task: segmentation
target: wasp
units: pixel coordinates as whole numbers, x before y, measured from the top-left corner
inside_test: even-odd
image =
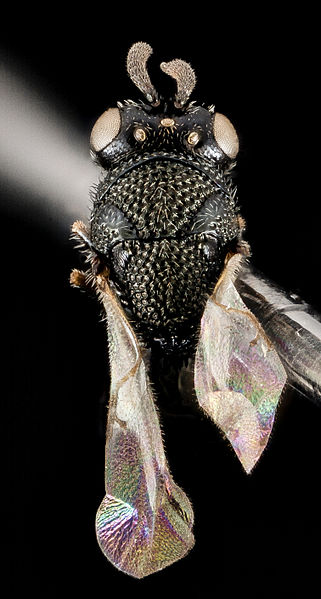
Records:
[[[153,85],[146,66],[153,49],[147,44],[139,41],[130,48],[127,59],[128,76],[144,96],[144,101],[125,100],[107,109],[96,122],[91,133],[90,145],[93,158],[103,169],[103,176],[95,189],[89,227],[77,220],[71,228],[87,256],[88,270],[73,270],[71,284],[94,291],[103,307],[107,322],[111,383],[106,437],[105,494],[97,513],[96,528],[98,542],[105,556],[120,570],[137,578],[142,578],[171,564],[184,556],[194,545],[192,505],[185,493],[173,480],[166,459],[155,402],[151,364],[169,368],[177,360],[193,366],[193,395],[202,409],[222,431],[246,472],[251,472],[267,444],[278,404],[287,380],[304,387],[321,385],[317,377],[303,376],[313,361],[314,373],[318,371],[314,341],[308,331],[304,339],[306,363],[298,365],[297,351],[293,351],[290,362],[284,351],[284,336],[293,334],[300,325],[289,319],[287,309],[295,304],[297,313],[302,307],[299,300],[288,297],[279,309],[281,291],[266,292],[266,282],[249,268],[250,246],[243,238],[245,222],[240,213],[233,176],[239,145],[237,133],[231,122],[213,106],[205,107],[189,101],[196,82],[194,70],[187,62],[177,59],[160,64],[160,69],[176,83],[175,96],[161,97]]]

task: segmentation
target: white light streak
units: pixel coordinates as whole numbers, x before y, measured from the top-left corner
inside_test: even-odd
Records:
[[[20,189],[17,195],[18,208],[25,211],[29,208],[41,207],[59,230],[67,231],[74,219],[88,220],[89,211],[89,200],[88,195],[89,187],[98,179],[98,170],[91,161],[89,154],[89,141],[85,135],[81,135],[69,117],[60,115],[58,109],[40,94],[29,86],[7,66],[1,66],[0,74],[0,177],[5,184]],[[13,211],[17,206],[12,206]]]

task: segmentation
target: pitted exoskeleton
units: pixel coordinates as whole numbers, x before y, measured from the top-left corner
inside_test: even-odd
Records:
[[[163,352],[165,368],[170,368],[176,354],[194,362],[194,396],[201,407],[222,430],[232,445],[246,472],[250,472],[258,460],[269,438],[276,407],[286,379],[285,371],[275,350],[252,312],[245,306],[235,284],[249,250],[242,238],[244,224],[236,202],[236,192],[231,175],[238,149],[238,138],[231,122],[212,107],[206,108],[188,102],[196,80],[191,65],[177,59],[161,65],[162,70],[177,81],[175,98],[161,98],[150,80],[146,66],[152,48],[140,41],[129,50],[127,66],[130,77],[145,96],[147,103],[126,101],[106,110],[94,126],[91,137],[91,149],[94,159],[104,168],[104,174],[94,193],[90,227],[76,221],[72,230],[87,248],[90,267],[87,272],[73,271],[71,280],[74,285],[94,288],[105,310],[108,329],[111,382],[107,429],[105,478],[106,494],[97,512],[96,527],[98,542],[106,557],[119,569],[133,576],[141,578],[163,568],[184,556],[193,546],[193,511],[189,499],[175,483],[167,465],[150,380],[153,370],[146,358]]]
[[[145,95],[149,103],[126,101],[108,109],[97,121],[91,134],[91,149],[96,161],[104,167],[105,173],[94,194],[90,236],[93,248],[104,258],[110,269],[110,279],[126,312],[148,344],[157,337],[166,348],[181,347],[194,338],[208,297],[223,268],[226,255],[241,246],[242,221],[239,217],[236,196],[231,174],[238,148],[238,140],[234,127],[226,117],[216,112],[213,107],[207,108],[187,102],[195,83],[195,75],[189,64],[179,60],[161,64],[161,68],[178,81],[176,98],[160,98],[151,83],[146,68],[149,46],[139,43],[132,48],[128,57],[128,71],[132,79]]]

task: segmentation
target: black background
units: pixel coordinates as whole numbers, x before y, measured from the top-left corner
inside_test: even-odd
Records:
[[[214,426],[203,417],[162,418],[168,460],[174,477],[191,498],[195,513],[196,546],[184,560],[140,582],[125,576],[107,563],[95,540],[94,515],[104,493],[104,433],[108,388],[106,339],[97,304],[67,285],[70,269],[80,263],[70,241],[56,234],[56,223],[28,206],[28,195],[21,201],[17,191],[6,187],[1,196],[2,283],[3,317],[1,340],[6,357],[4,399],[10,411],[4,427],[9,449],[10,483],[4,485],[3,496],[9,491],[11,520],[6,509],[2,510],[3,523],[10,536],[4,538],[5,552],[10,558],[9,574],[13,597],[15,588],[46,597],[87,592],[93,597],[136,592],[145,597],[155,592],[231,597],[246,589],[248,597],[294,597],[300,588],[311,597],[318,582],[320,519],[319,497],[321,413],[317,406],[299,394],[288,393],[282,402],[269,446],[252,475],[248,478]],[[297,292],[321,312],[319,272],[320,209],[318,191],[319,167],[319,109],[316,98],[318,64],[313,29],[314,15],[307,9],[282,13],[271,5],[237,13],[232,5],[221,12],[201,5],[177,8],[165,4],[110,9],[92,5],[80,7],[67,17],[63,7],[51,6],[45,15],[40,9],[10,12],[2,32],[2,53],[44,89],[44,98],[54,96],[88,137],[95,119],[118,99],[137,98],[139,93],[126,76],[125,61],[129,45],[141,39],[154,47],[150,70],[155,85],[164,86],[165,78],[159,74],[158,63],[178,56],[192,63],[199,80],[192,99],[214,105],[232,120],[241,138],[237,172],[239,198],[247,224],[247,238],[252,246],[254,264],[284,287]],[[10,210],[18,202],[20,209]]]

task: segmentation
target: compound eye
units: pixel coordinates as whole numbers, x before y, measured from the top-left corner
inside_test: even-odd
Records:
[[[238,137],[236,131],[234,127],[227,117],[220,113],[216,113],[214,117],[213,126],[213,131],[214,137],[218,145],[229,158],[235,158],[239,150],[239,142]]]
[[[111,143],[116,137],[120,130],[121,125],[121,121],[120,112],[118,108],[110,108],[106,111],[99,117],[94,126],[91,133],[90,142],[91,149],[95,152],[99,152],[105,147]]]

